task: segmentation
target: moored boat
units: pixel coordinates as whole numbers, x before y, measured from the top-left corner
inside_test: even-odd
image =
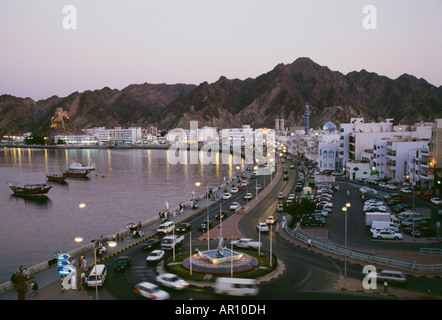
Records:
[[[59,182],[63,182],[65,181],[67,177],[67,173],[65,172],[63,173],[50,173],[46,174],[47,179],[48,181]]]
[[[82,170],[76,169],[78,170],[69,170],[69,169],[64,173],[68,176],[66,177],[75,178],[86,178],[89,173],[89,172],[93,171],[90,169],[86,169]]]
[[[52,185],[48,183],[38,184],[29,184],[21,186],[14,185],[8,182],[9,188],[13,191],[15,195],[28,196],[38,197],[39,196],[45,196],[49,191],[52,187]]]
[[[95,164],[89,165],[83,165],[80,163],[74,162],[70,162],[72,163],[68,166],[68,170],[95,170]]]

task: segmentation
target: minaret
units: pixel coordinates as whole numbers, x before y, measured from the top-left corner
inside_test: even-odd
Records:
[[[305,135],[308,135],[309,133],[309,106],[307,103],[305,106]]]
[[[279,131],[279,118],[276,118],[275,121],[275,131]]]

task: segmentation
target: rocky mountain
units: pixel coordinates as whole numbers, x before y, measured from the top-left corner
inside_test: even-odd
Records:
[[[320,127],[330,120],[337,124],[348,121],[352,117],[363,117],[367,121],[380,121],[392,117],[396,123],[411,124],[421,121],[431,121],[442,112],[442,87],[435,87],[426,81],[407,74],[393,79],[364,70],[351,72],[346,75],[317,64],[308,58],[300,58],[289,64],[279,64],[272,70],[255,78],[250,78],[243,80],[221,77],[213,83],[204,82],[198,85],[178,84],[147,84],[131,85],[121,90],[106,88],[94,91],[76,92],[64,98],[54,96],[45,100],[35,101],[29,98],[24,99],[6,95],[0,96],[0,134],[19,134],[30,131],[40,135],[50,136],[57,134],[80,133],[83,128],[145,126],[155,124],[161,129],[168,129],[176,127],[189,128],[190,121],[197,120],[199,126],[214,126],[220,128],[237,127],[247,123],[253,127],[274,127],[274,118],[284,117],[286,126],[303,125],[305,103],[310,104],[310,127],[315,128]],[[65,121],[63,127],[51,128],[51,120],[57,107],[67,111],[69,117]]]

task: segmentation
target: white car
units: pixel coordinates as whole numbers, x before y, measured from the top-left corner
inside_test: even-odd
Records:
[[[246,196],[245,194],[244,199],[252,199],[253,197],[252,193],[246,193]]]
[[[230,193],[224,193],[223,195],[223,199],[225,199],[226,200],[231,198],[232,196],[232,194]]]
[[[152,299],[155,300],[166,300],[170,298],[170,295],[166,292],[160,289],[157,285],[147,282],[141,282],[141,283],[136,284],[134,289],[135,293],[146,298]]]
[[[382,282],[386,280],[390,283],[397,283],[402,284],[407,282],[407,280],[405,276],[402,272],[398,271],[387,270],[383,270],[377,273],[375,272],[369,272],[371,273],[367,274],[367,278],[371,278],[376,280],[378,282]]]
[[[233,202],[230,206],[230,210],[237,210],[240,206],[241,205],[237,202]]]
[[[249,238],[240,238],[242,239],[235,240],[231,242],[233,245],[234,246],[244,248],[257,248],[261,246],[261,243]]]
[[[280,202],[277,206],[276,210],[279,212],[283,212],[284,210],[284,205],[281,203]]]
[[[268,232],[269,230],[269,228],[267,224],[265,223],[260,223],[257,225],[257,229],[262,232]]]
[[[284,199],[285,197],[284,193],[283,192],[279,192],[278,195],[278,197],[276,198],[280,199]]]
[[[436,198],[431,198],[430,201],[434,204],[438,205],[442,204],[442,200],[441,198],[435,197]]]
[[[400,191],[403,193],[407,194],[411,194],[412,192],[412,190],[408,188],[402,188]]]
[[[245,180],[247,181],[242,181],[241,183],[243,187],[244,185],[244,187],[248,185],[249,183],[249,181]]]
[[[256,185],[255,189],[257,190],[261,190],[262,188],[260,184],[259,184],[257,185]]]
[[[165,255],[165,251],[163,250],[154,250],[147,256],[146,261],[147,263],[151,263],[160,261],[164,256]]]
[[[233,187],[230,191],[230,193],[238,193],[239,191],[239,189],[235,187]]]
[[[386,188],[392,190],[397,190],[398,189],[395,185],[389,184],[388,185],[387,183]]]
[[[170,273],[166,273],[164,274],[159,275],[156,277],[156,281],[165,286],[178,290],[182,290],[188,287],[189,285],[190,284],[176,275]]]
[[[403,238],[402,234],[395,232],[392,230],[382,230],[378,232],[374,232],[372,235],[373,238],[378,239],[387,239],[402,240]]]
[[[268,216],[265,221],[266,224],[275,224],[277,222],[277,218],[273,216]]]

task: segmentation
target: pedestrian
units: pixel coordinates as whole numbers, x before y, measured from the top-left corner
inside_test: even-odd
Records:
[[[307,241],[308,247],[311,248],[311,245],[312,241],[310,237]]]
[[[85,256],[84,256],[82,260],[82,271],[85,271],[87,267],[87,260]]]
[[[118,232],[116,235],[116,241],[119,242],[120,240],[120,235]]]
[[[34,296],[38,294],[38,285],[36,281],[34,280],[31,285],[32,292],[32,296]]]
[[[121,241],[124,241],[124,234],[125,233],[121,232],[120,237]]]
[[[385,279],[384,284],[384,293],[388,293],[388,283]]]

